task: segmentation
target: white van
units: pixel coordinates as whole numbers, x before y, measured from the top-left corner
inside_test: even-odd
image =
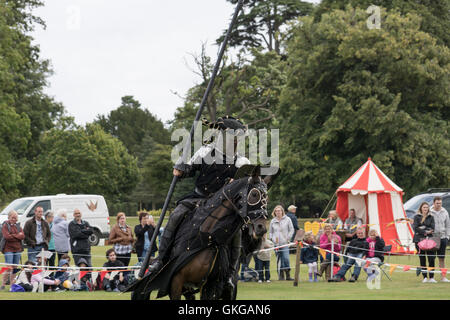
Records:
[[[67,212],[67,219],[69,223],[73,218],[73,211],[77,208],[82,212],[82,219],[88,221],[94,231],[90,238],[91,245],[98,245],[100,239],[109,237],[110,230],[109,213],[104,197],[100,195],[73,195],[60,194],[56,195],[26,197],[17,199],[10,203],[0,214],[0,224],[8,219],[8,214],[11,210],[15,210],[19,216],[18,222],[20,222],[22,228],[27,220],[34,216],[34,211],[37,206],[43,207],[44,214],[49,208],[56,215],[59,209],[65,209]]]

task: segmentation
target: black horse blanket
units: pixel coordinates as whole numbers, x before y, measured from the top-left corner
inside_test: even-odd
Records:
[[[221,250],[220,259],[215,263],[221,265],[221,272],[215,276],[222,277],[227,274],[229,265],[228,260],[227,248],[234,236],[241,226],[243,220],[236,212],[228,210],[228,213],[222,217],[216,217],[212,214],[226,199],[222,191],[223,190],[233,197],[233,202],[241,202],[242,198],[246,197],[247,187],[247,179],[240,179],[226,186],[209,199],[201,201],[184,219],[178,228],[172,248],[170,261],[156,274],[147,274],[139,283],[146,282],[143,292],[147,293],[159,289],[157,298],[163,297],[169,293],[171,280],[175,274],[202,250],[209,248],[216,250],[218,255]],[[193,205],[188,199],[180,202],[187,206]],[[135,289],[138,283],[135,283],[126,291],[131,291]]]

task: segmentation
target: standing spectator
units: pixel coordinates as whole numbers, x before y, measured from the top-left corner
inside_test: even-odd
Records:
[[[49,242],[51,238],[51,234],[49,225],[43,218],[43,208],[39,206],[35,208],[34,217],[30,219],[26,222],[24,227],[25,243],[28,247],[28,259],[36,263],[36,255],[43,249],[47,250]]]
[[[333,278],[329,279],[330,282],[337,282],[341,281],[344,277],[347,271],[354,265],[354,270],[352,276],[349,280],[349,282],[356,282],[359,276],[361,269],[360,262],[355,259],[361,259],[365,258],[369,250],[369,244],[366,240],[364,228],[360,227],[357,230],[357,238],[350,241],[346,251],[347,259],[345,263],[338,272]]]
[[[3,223],[1,231],[4,240],[4,247],[2,248],[5,258],[5,263],[11,265],[18,265],[20,261],[21,254],[23,250],[22,245],[22,241],[25,237],[19,223],[17,223],[18,219],[18,215],[16,211],[13,210],[8,213],[8,219]],[[0,290],[4,290],[7,280],[12,285],[13,283],[14,275],[17,269],[12,266],[10,270],[9,268],[3,275],[3,281]]]
[[[139,212],[139,220],[140,224],[135,226],[134,231],[136,237],[136,241],[135,245],[137,257],[139,262],[141,262],[145,259],[150,243],[151,238],[155,229],[155,223],[152,215],[149,216],[147,212]],[[151,251],[151,256],[153,256],[157,250],[156,240]]]
[[[345,220],[344,227],[345,232],[346,230],[346,236],[347,240],[351,240],[356,238],[356,232],[357,228],[362,226],[362,219],[356,217],[356,213],[355,209],[350,209],[349,213],[349,217]]]
[[[324,233],[320,237],[320,248],[326,250],[335,252],[339,252],[341,248],[341,239],[334,231],[332,225],[326,224],[324,227]],[[332,255],[331,252],[326,252],[325,257],[325,261],[322,262],[318,275],[321,276],[326,269],[331,263],[331,259]],[[333,263],[337,263],[339,260],[339,256],[335,253],[333,253]],[[333,266],[330,267],[333,268]]]
[[[128,266],[131,258],[131,254],[133,246],[134,240],[132,231],[130,227],[126,223],[126,218],[125,213],[119,212],[117,215],[117,223],[111,230],[109,237],[109,242],[114,245],[114,249],[117,255],[117,260],[121,261],[125,265],[123,266]]]
[[[276,247],[288,244],[294,232],[294,228],[291,220],[286,216],[283,208],[281,205],[277,205],[274,209],[272,213],[273,218],[270,223],[269,230],[269,239],[273,242]],[[277,256],[279,280],[284,280],[285,278],[284,272],[286,275],[286,280],[293,280],[290,276],[290,271],[289,250],[288,246],[277,249]]]
[[[288,207],[288,211],[286,215],[291,219],[294,229],[294,233],[291,238],[289,242],[293,242],[296,234],[299,229],[298,222],[296,214],[297,207],[293,205],[291,205]],[[294,247],[292,248],[290,248],[290,253],[296,253],[296,248]]]
[[[53,228],[54,215],[52,211],[48,210],[47,210],[44,216],[45,220],[48,224],[50,229],[51,237],[48,246],[48,251],[52,252],[53,253],[51,257],[47,260],[48,266],[55,266],[55,262],[56,254],[54,241]]]
[[[58,259],[58,264],[63,255],[68,253],[70,249],[70,243],[69,224],[67,221],[67,217],[66,210],[62,209],[58,211],[58,215],[54,218],[52,231],[54,240],[54,244]]]
[[[450,238],[450,219],[449,214],[446,209],[442,207],[442,197],[435,197],[433,200],[433,205],[430,210],[435,222],[435,227],[434,234],[436,237],[440,237],[441,241],[439,250],[437,252],[437,256],[439,260],[439,266],[441,269],[445,268],[445,257],[446,247]],[[441,282],[450,282],[445,276],[441,274]]]
[[[368,238],[366,240],[369,245],[369,250],[367,254],[367,260],[374,264],[378,265],[380,263],[384,261],[384,253],[385,241],[380,237],[375,229],[371,229],[368,234]],[[373,267],[369,265],[368,267],[364,267],[364,271],[368,274],[368,280],[370,281],[378,275],[378,269]]]
[[[337,212],[336,210],[331,210],[330,212],[329,210],[329,215],[327,219],[326,218],[325,223],[330,224],[334,230],[338,230],[342,228],[342,222],[340,218],[338,217]]]
[[[307,264],[308,268],[308,274],[310,282],[318,282],[317,275],[317,262],[319,253],[318,249],[314,247],[315,245],[314,237],[313,233],[310,231],[305,234],[304,239],[304,246],[300,252],[300,263]]]
[[[118,260],[115,250],[113,248],[106,250],[106,257],[108,261],[102,266],[108,270],[115,271],[119,271],[116,275],[112,276],[112,272],[108,272],[105,276],[103,280],[103,287],[106,291],[111,292],[111,291],[118,292],[123,291],[127,285],[127,278],[125,274],[120,270],[124,265],[122,261]]]
[[[423,283],[436,283],[436,280],[434,280],[434,272],[429,272],[429,277],[428,274],[426,262],[428,258],[428,266],[433,269],[435,266],[436,251],[433,250],[429,251],[424,251],[420,249],[418,243],[423,240],[427,237],[432,237],[435,229],[435,223],[434,218],[430,212],[429,208],[429,204],[427,202],[423,202],[420,206],[417,213],[414,217],[413,230],[414,228],[414,235],[413,242],[415,243],[417,252],[418,252],[420,262],[421,270],[418,270],[418,272],[422,271],[423,278]]]
[[[261,247],[258,249],[263,251],[258,251],[254,258],[255,262],[255,268],[259,275],[259,278],[258,282],[261,283],[265,281],[268,283],[270,282],[270,268],[271,250],[266,250],[274,247],[273,242],[267,239],[267,233],[261,243]]]
[[[145,239],[144,251],[148,251],[150,247],[150,242],[156,229],[156,223],[153,216],[149,214],[148,219],[151,227],[149,231],[148,230],[148,235]],[[151,257],[155,257],[156,253],[158,250],[158,248],[156,244],[156,240],[155,238],[155,242],[151,251],[151,254],[150,252]]]
[[[80,209],[75,209],[73,214],[74,218],[69,224],[69,230],[71,249],[72,254],[74,259],[75,265],[78,265],[80,259],[83,258],[91,265],[91,247],[89,239],[90,235],[93,234],[93,230],[87,221],[82,220],[82,215]]]

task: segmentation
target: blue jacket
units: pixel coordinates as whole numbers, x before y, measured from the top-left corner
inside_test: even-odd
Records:
[[[319,251],[318,249],[313,247],[306,244],[305,245],[301,250],[300,255],[300,260],[305,264],[316,262],[317,262],[319,253]]]
[[[290,212],[287,212],[286,215],[291,219],[295,232],[298,230],[299,230],[298,221],[296,215]],[[295,233],[294,234],[295,236]]]

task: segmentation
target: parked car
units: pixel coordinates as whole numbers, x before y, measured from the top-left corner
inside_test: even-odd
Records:
[[[433,188],[414,196],[410,199],[405,203],[404,202],[404,207],[406,214],[408,218],[412,219],[417,212],[419,207],[422,202],[428,202],[431,208],[433,201],[434,197],[439,196],[442,198],[442,206],[450,213],[450,188],[443,188],[439,189],[437,188]]]
[[[50,209],[56,214],[59,209],[66,209],[68,221],[71,221],[74,209],[78,208],[82,214],[82,219],[88,221],[94,231],[90,238],[91,245],[98,245],[100,239],[109,237],[110,229],[109,212],[104,197],[100,195],[83,195],[85,194],[73,195],[60,194],[53,195],[19,198],[10,203],[0,214],[0,224],[8,219],[8,213],[12,210],[17,211],[19,218],[18,220],[23,228],[26,221],[32,217],[37,206],[42,207],[44,212]]]

